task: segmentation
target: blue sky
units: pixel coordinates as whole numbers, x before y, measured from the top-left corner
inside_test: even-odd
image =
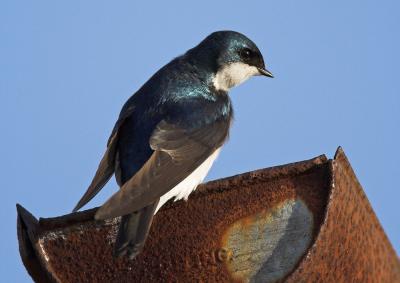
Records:
[[[36,216],[58,216],[69,212],[88,185],[105,147],[106,141],[122,105],[158,68],[196,44],[212,31],[224,29],[237,30],[249,36],[259,46],[275,79],[254,78],[231,91],[236,116],[230,139],[208,177],[213,179],[251,170],[310,158],[325,152],[331,158],[339,144],[343,146],[375,211],[397,252],[400,248],[398,201],[400,194],[398,186],[400,150],[400,81],[399,77],[400,55],[399,18],[400,5],[398,1],[256,1],[249,2],[217,1],[198,1],[194,3],[171,1],[142,1],[136,4],[131,1],[29,1],[7,0],[0,3],[0,93],[1,171],[0,186],[2,190],[1,260],[0,271],[5,282],[31,282],[19,258],[16,237],[16,218],[15,203],[20,202]],[[100,205],[117,188],[113,180],[89,206]]]

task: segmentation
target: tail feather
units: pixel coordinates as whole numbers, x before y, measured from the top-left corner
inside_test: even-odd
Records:
[[[135,258],[142,250],[149,232],[152,221],[158,203],[158,199],[157,201],[133,213],[126,215],[122,217],[114,248],[114,253],[113,253],[115,257],[127,256],[131,259]]]
[[[116,149],[117,143],[117,135],[115,134],[110,137],[109,143],[106,151],[100,163],[93,179],[87,190],[74,208],[72,212],[76,212],[91,200],[100,191],[113,175],[115,170]]]

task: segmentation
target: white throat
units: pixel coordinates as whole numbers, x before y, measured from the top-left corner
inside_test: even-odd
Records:
[[[242,83],[252,76],[260,74],[257,68],[241,62],[236,62],[227,65],[223,67],[218,71],[213,79],[213,83],[214,87],[218,90],[229,91],[233,87],[238,85]]]

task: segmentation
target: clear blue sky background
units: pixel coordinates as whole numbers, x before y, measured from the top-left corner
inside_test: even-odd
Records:
[[[214,30],[230,29],[242,32],[255,41],[263,53],[275,79],[254,78],[231,92],[236,114],[231,138],[211,171],[208,180],[251,170],[310,158],[325,152],[331,158],[339,144],[343,146],[386,232],[398,252],[400,248],[400,237],[398,203],[400,192],[398,183],[400,151],[400,36],[400,1],[199,1],[195,3],[166,1],[141,1],[137,5],[130,1],[29,1],[5,0],[0,3],[0,70],[1,196],[1,252],[0,273],[5,282],[30,282],[19,257],[16,236],[16,216],[15,203],[21,203],[36,216],[58,216],[69,212],[86,188],[92,177],[105,147],[106,141],[122,105],[158,68],[196,44]],[[89,206],[100,205],[117,187],[113,180]]]

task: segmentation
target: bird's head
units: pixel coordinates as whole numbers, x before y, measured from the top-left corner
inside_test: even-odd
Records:
[[[263,57],[257,46],[247,37],[240,33],[232,31],[219,31],[211,34],[207,37],[197,46],[191,50],[189,52],[198,58],[202,65],[207,67],[213,73],[212,82],[215,88],[219,90],[227,91],[231,88],[245,81],[252,76],[261,75],[273,78],[273,74],[266,69]]]

